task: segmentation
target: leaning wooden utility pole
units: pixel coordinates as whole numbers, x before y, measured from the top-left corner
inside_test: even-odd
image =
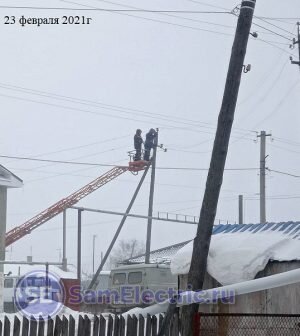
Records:
[[[205,192],[196,236],[194,240],[192,257],[190,269],[188,276],[188,283],[194,291],[202,288],[206,271],[208,254],[211,238],[223,176],[227,153],[237,100],[248,40],[253,17],[256,0],[244,0],[241,4],[233,46],[227,76],[222,104],[219,116],[212,155],[207,179]],[[191,336],[193,327],[193,318],[198,309],[198,304],[193,304],[183,307],[182,316],[182,336]]]

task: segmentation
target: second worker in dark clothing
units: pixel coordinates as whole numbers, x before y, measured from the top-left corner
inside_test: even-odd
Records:
[[[137,128],[136,133],[134,136],[134,147],[136,151],[135,158],[134,156],[134,161],[138,161],[141,160],[142,148],[143,140],[141,134],[142,132],[139,128],[138,130]]]
[[[144,159],[145,161],[149,161],[150,159],[150,154],[151,150],[154,146],[155,145],[155,141],[157,134],[157,133],[152,127],[146,135],[146,138],[144,146],[145,150],[144,151]]]

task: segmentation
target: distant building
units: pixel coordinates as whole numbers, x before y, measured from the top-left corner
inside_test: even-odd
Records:
[[[151,251],[150,256],[150,263],[163,263],[170,264],[171,258],[182,248],[190,242],[190,240],[180,243],[176,244],[163,248]],[[124,260],[120,263],[124,265],[127,264],[138,264],[145,263],[145,254],[141,254],[128,259]]]

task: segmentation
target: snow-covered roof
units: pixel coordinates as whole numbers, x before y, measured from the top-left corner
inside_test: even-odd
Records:
[[[186,245],[191,240],[177,244],[173,245],[163,248],[151,251],[150,258],[150,262],[151,264],[162,263],[170,263],[170,260],[173,255],[180,249]],[[122,261],[121,264],[140,264],[145,262],[145,254],[142,254]]]
[[[161,269],[168,268],[169,270],[170,266],[165,264],[149,263],[151,264],[137,264],[125,265],[121,265],[117,267],[112,269],[111,272],[120,271],[127,271],[134,270],[138,269],[138,270],[142,268],[163,268]]]
[[[300,222],[282,222],[278,223],[254,224],[222,224],[214,226],[208,259],[208,272],[217,280],[223,284],[231,284],[237,282],[249,280],[254,278],[258,272],[264,269],[269,261],[289,261],[300,260]],[[171,269],[174,274],[185,274],[189,271],[193,245],[193,241],[187,241],[150,252],[150,262],[155,263],[160,262],[171,263]],[[124,261],[124,263],[143,263],[145,259],[144,254]]]
[[[225,233],[248,232],[254,233],[263,232],[269,232],[270,235],[273,232],[280,232],[283,234],[290,234],[296,237],[300,236],[300,222],[288,221],[290,222],[281,222],[277,223],[273,222],[262,224],[222,224],[214,226],[213,234]]]
[[[263,224],[221,224],[214,226],[213,235],[225,233],[251,233],[255,234],[261,232],[266,232],[271,236],[274,232],[278,232],[284,235],[289,235],[300,239],[300,222],[291,222],[285,222],[275,223],[275,222]],[[190,240],[180,243],[155,250],[151,251],[150,258],[150,263],[157,263],[159,262],[170,263],[172,257],[182,248],[190,242]],[[127,259],[122,261],[122,264],[126,264],[145,263],[145,254],[142,254],[129,259]]]
[[[6,168],[4,166],[0,165],[0,186],[3,186],[9,188],[18,188],[23,186],[23,181],[18,177]]]
[[[259,224],[237,225],[223,225],[215,228],[211,241],[207,264],[208,273],[212,276],[219,282],[224,285],[236,283],[254,279],[258,272],[264,270],[269,261],[296,261],[300,260],[300,222],[288,222],[284,223],[273,223]],[[187,274],[189,271],[194,242],[190,242],[177,252],[171,261],[171,269],[174,274]]]

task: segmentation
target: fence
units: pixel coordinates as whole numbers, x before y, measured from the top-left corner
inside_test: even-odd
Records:
[[[42,318],[36,319],[32,318],[28,319],[25,317],[21,318],[16,315],[5,316],[0,322],[0,336],[61,336],[157,336],[160,327],[163,319],[163,315],[155,316],[148,315],[146,318],[142,316],[134,317],[128,316],[126,319],[121,316],[103,314],[103,315],[91,317],[87,315],[79,315],[75,320],[72,315],[66,316],[58,316],[54,319],[43,320]],[[169,329],[165,336],[179,336],[178,318],[178,314],[174,314]]]
[[[289,336],[300,335],[300,315],[265,314],[207,314],[197,313],[194,318],[194,336]]]

